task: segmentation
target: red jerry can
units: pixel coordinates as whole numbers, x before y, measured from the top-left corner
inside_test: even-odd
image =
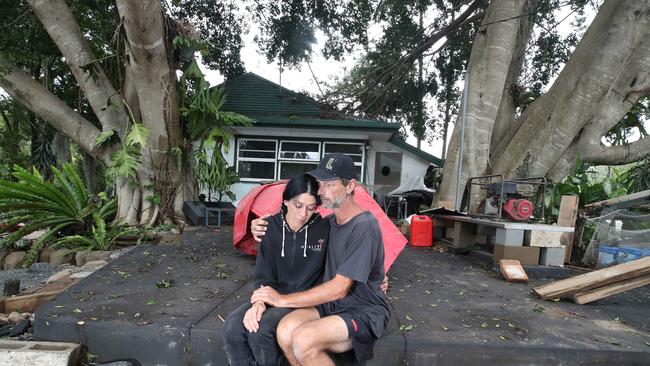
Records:
[[[410,244],[413,246],[432,246],[433,227],[433,223],[430,217],[423,215],[416,215],[411,218],[411,223],[410,227],[411,237]]]

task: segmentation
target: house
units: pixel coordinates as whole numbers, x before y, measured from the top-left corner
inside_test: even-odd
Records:
[[[341,152],[351,157],[356,164],[361,181],[372,191],[380,196],[405,182],[412,181],[416,176],[423,177],[430,163],[440,167],[442,160],[395,138],[400,124],[360,118],[352,118],[327,110],[325,106],[306,96],[292,91],[252,73],[248,73],[228,80],[224,83],[226,99],[222,109],[245,115],[255,120],[253,127],[230,127],[226,130],[232,135],[229,151],[223,153],[228,163],[235,166],[241,181],[233,185],[232,190],[239,200],[252,188],[260,183],[288,178],[316,168],[319,161],[326,153]]]

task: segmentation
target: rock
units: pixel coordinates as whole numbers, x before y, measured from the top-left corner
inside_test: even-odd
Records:
[[[4,270],[10,270],[15,269],[20,267],[24,261],[26,254],[26,252],[22,251],[17,251],[9,254],[5,257],[4,264]]]
[[[73,279],[80,279],[88,277],[89,275],[93,273],[93,271],[83,271],[75,273],[74,273],[70,275],[70,278]]]
[[[16,312],[13,312],[9,314],[8,319],[10,322],[15,324],[23,320],[24,320],[24,318],[20,313]]]
[[[100,260],[96,261],[87,262],[82,266],[82,270],[89,271],[93,271],[98,269],[101,268],[107,264],[107,261],[103,260]]]
[[[73,269],[64,269],[60,271],[49,277],[46,282],[47,283],[55,282],[68,277],[73,273]]]
[[[14,325],[8,325],[0,328],[0,337],[15,337],[20,335],[26,332],[30,325],[30,321],[27,319],[22,319]],[[21,362],[17,363],[12,362],[13,365],[17,364],[21,364],[25,365],[29,363],[26,363]],[[12,360],[15,361],[15,359]]]
[[[0,247],[0,268],[1,266],[2,268],[3,262],[5,258],[10,252],[9,250],[4,247]],[[0,245],[2,244],[1,242]]]
[[[59,249],[52,253],[50,257],[50,264],[55,265],[69,264],[73,261],[74,257],[72,251],[71,253],[69,249]]]
[[[44,235],[47,234],[48,230],[37,230],[39,231],[35,231],[23,237],[22,239],[29,240],[33,241],[39,239]]]
[[[171,234],[176,235],[180,235],[181,233],[181,231],[177,228],[173,228],[170,230]]]
[[[39,262],[45,262],[49,263],[50,259],[52,253],[56,251],[56,249],[47,247],[42,250],[39,256]]]
[[[111,252],[109,251],[91,251],[86,258],[87,263],[88,262],[102,260],[107,261],[109,260],[111,256]]]
[[[27,319],[31,318],[32,314],[27,312],[19,314],[24,318],[22,319]]]
[[[0,325],[7,323],[9,321],[8,316],[8,315],[4,313],[0,313]]]
[[[86,263],[87,259],[87,257],[91,251],[87,250],[83,250],[85,251],[80,251],[75,254],[75,264],[80,267],[82,266]]]

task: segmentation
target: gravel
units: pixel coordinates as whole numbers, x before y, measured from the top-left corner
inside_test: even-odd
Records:
[[[58,272],[64,268],[69,267],[64,265],[59,266],[48,263],[42,263],[34,263],[30,268],[24,269],[0,270],[0,295],[4,290],[4,285],[6,280],[13,279],[20,279],[20,291],[22,291],[43,285],[50,276]]]
[[[32,289],[36,287],[41,287],[49,277],[65,268],[79,268],[71,265],[54,265],[47,263],[38,262],[33,264],[30,268],[24,269],[5,270],[0,270],[0,295],[3,294],[5,281],[11,279],[20,279],[20,291],[22,292],[28,289]],[[130,246],[115,250],[111,256],[111,260],[116,258],[126,253],[134,248],[134,246]]]

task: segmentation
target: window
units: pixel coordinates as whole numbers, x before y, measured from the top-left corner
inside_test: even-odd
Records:
[[[337,152],[342,153],[348,156],[352,159],[355,164],[357,168],[357,174],[360,180],[363,180],[364,151],[364,143],[331,142],[324,142],[324,155]]]
[[[308,142],[286,141],[280,141],[280,148],[279,159],[293,160],[312,161],[318,162],[320,159],[320,142]]]
[[[237,172],[241,180],[248,181],[275,180],[277,145],[277,140],[250,139],[238,139]]]
[[[287,179],[297,175],[305,173],[316,168],[321,156],[321,143],[317,141],[280,141],[280,145],[278,161],[278,179]]]
[[[286,179],[316,169],[321,158],[326,154],[338,152],[348,155],[354,162],[357,168],[357,173],[361,180],[363,176],[363,167],[365,160],[365,145],[359,142],[317,141],[283,140],[251,138],[239,138],[237,142],[237,173],[242,181],[256,182],[280,179]]]
[[[279,161],[279,173],[278,175],[279,179],[288,179],[297,175],[302,174],[315,169],[318,167],[318,163],[310,163],[287,161]]]

